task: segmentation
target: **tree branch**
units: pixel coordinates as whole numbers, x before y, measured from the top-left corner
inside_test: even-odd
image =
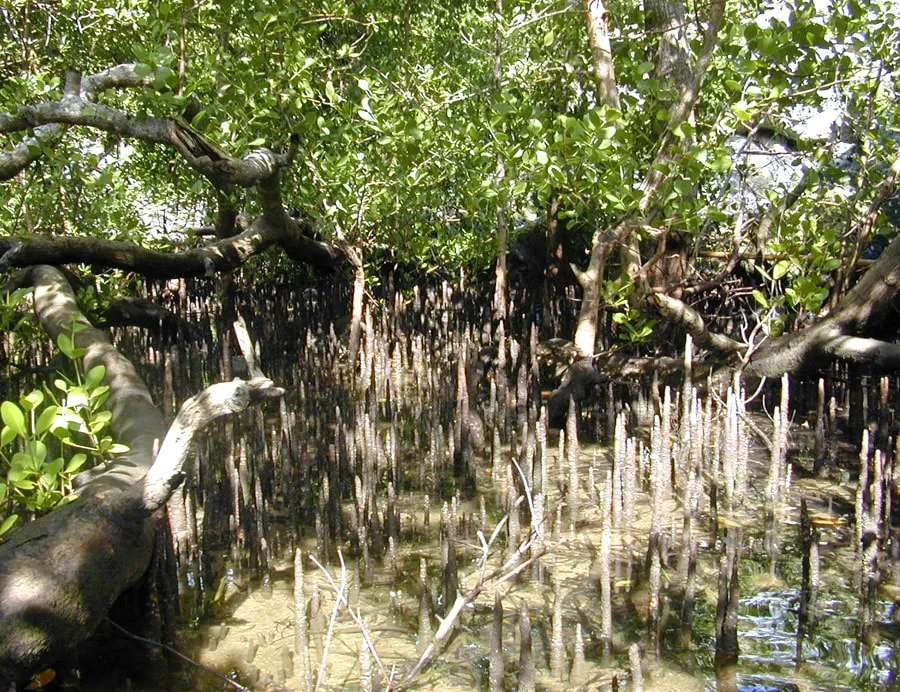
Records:
[[[126,297],[115,301],[100,315],[99,324],[104,327],[133,326],[155,331],[168,339],[179,339],[183,341],[195,341],[200,337],[197,328],[192,324],[177,314],[163,308],[148,300],[139,298]]]
[[[897,347],[878,339],[864,338],[884,330],[890,319],[896,319],[896,301],[900,293],[900,237],[892,242],[853,288],[845,294],[831,315],[810,327],[763,342],[753,354],[746,370],[749,375],[777,377],[784,373],[822,366],[823,359],[838,358],[876,365],[885,369],[892,369],[900,365]]]
[[[80,97],[85,100],[92,101],[101,93],[110,89],[129,88],[151,83],[154,75],[139,75],[134,64],[121,64],[80,79],[68,75],[63,97]],[[55,123],[37,127],[32,135],[10,150],[0,153],[0,180],[8,180],[39,158],[46,149],[55,146],[67,129],[67,125]],[[0,115],[0,123],[15,116]]]
[[[211,422],[219,417],[242,411],[252,402],[280,396],[285,390],[273,386],[272,381],[265,378],[260,378],[245,382],[239,380],[211,385],[202,392],[185,401],[166,435],[153,464],[147,473],[143,483],[143,507],[149,514],[162,507],[184,478],[183,468],[197,434]]]
[[[139,117],[129,115],[117,109],[90,101],[81,96],[66,96],[59,100],[20,107],[15,115],[0,115],[0,132],[13,132],[52,124],[79,125],[145,141],[170,146],[180,153],[189,165],[207,178],[218,188],[226,190],[233,186],[251,187],[273,176],[278,169],[290,164],[293,154],[278,154],[266,148],[254,150],[241,159],[233,158],[217,145],[189,125],[183,118]]]
[[[592,54],[592,75],[598,91],[598,101],[609,107],[620,111],[620,105],[609,37],[608,20],[608,12],[601,0],[584,0],[584,9],[588,36]]]
[[[242,233],[202,247],[170,252],[146,249],[134,243],[86,237],[62,236],[33,236],[21,239],[0,238],[0,274],[14,267],[22,268],[37,264],[53,264],[87,263],[133,271],[151,278],[165,278],[207,276],[240,267],[248,258],[261,252],[274,245],[279,245],[292,260],[305,262],[317,267],[335,267],[342,257],[338,249],[328,243],[310,237],[311,231],[308,224],[284,217],[282,225],[275,225],[261,215]]]
[[[84,366],[88,369],[101,363],[107,368],[104,382],[111,387],[106,408],[112,412],[111,434],[131,448],[79,490],[77,499],[13,532],[0,547],[0,688],[23,689],[31,675],[71,654],[97,627],[121,593],[140,579],[148,566],[153,549],[157,518],[152,511],[165,501],[165,489],[174,488],[190,441],[190,433],[209,418],[209,412],[236,409],[277,390],[268,382],[219,384],[192,400],[183,409],[174,433],[182,445],[164,443],[158,466],[152,463],[154,449],[166,433],[163,417],[131,363],[112,346],[104,333],[90,326],[79,313],[73,292],[62,273],[54,267],[38,266],[30,271],[35,286],[34,303],[39,322],[53,338],[60,333],[71,333],[73,320],[83,327],[74,336],[76,347],[85,349]],[[224,407],[213,406],[223,391],[232,395]],[[145,474],[148,479],[148,497],[144,499]],[[199,408],[205,415],[191,415]]]
[[[670,109],[667,128],[661,142],[656,156],[648,171],[643,184],[644,193],[638,207],[641,213],[647,213],[665,178],[666,170],[672,158],[675,141],[673,130],[689,118],[696,103],[718,39],[718,33],[722,26],[724,17],[725,0],[713,0],[710,5],[710,15],[701,50],[689,80],[682,90],[678,102]]]
[[[77,348],[85,348],[84,367],[86,372],[98,364],[106,368],[105,384],[110,385],[110,396],[106,406],[113,414],[110,432],[116,440],[128,446],[129,450],[95,477],[107,479],[80,490],[80,496],[95,495],[111,488],[122,489],[138,481],[150,467],[154,446],[165,434],[165,425],[162,415],[154,405],[146,386],[130,361],[118,352],[104,332],[92,326],[80,312],[73,292],[64,275],[55,267],[35,266],[30,272],[33,283],[35,312],[42,327],[55,340],[60,333],[70,333],[74,321],[80,325],[80,330],[74,335]]]
[[[677,324],[691,334],[697,346],[730,353],[741,353],[747,349],[744,345],[725,336],[709,330],[700,314],[680,300],[674,298],[663,293],[654,291],[649,294],[649,301],[653,304],[664,319]]]
[[[282,155],[265,148],[256,149],[240,159],[234,158],[209,139],[195,130],[182,117],[137,117],[94,101],[100,92],[114,87],[135,86],[146,82],[148,78],[138,76],[134,65],[120,65],[83,80],[69,74],[63,97],[58,100],[22,106],[13,114],[0,114],[0,134],[44,127],[80,125],[153,143],[164,144],[177,150],[190,166],[210,180],[216,187],[226,191],[232,187],[252,187],[273,176],[278,169],[290,165],[296,150],[296,142],[292,140],[289,150]],[[54,128],[22,151],[21,146],[0,156],[0,179],[9,179],[38,156],[35,145],[55,143],[65,130]]]
[[[836,279],[836,293],[838,297],[846,291],[849,285],[850,279],[854,274],[862,253],[867,245],[882,207],[893,191],[900,175],[900,155],[896,155],[887,175],[876,188],[875,193],[863,220],[857,223],[856,234],[856,243],[850,261],[843,263]]]

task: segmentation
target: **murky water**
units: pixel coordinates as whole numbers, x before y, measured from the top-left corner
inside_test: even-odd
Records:
[[[585,406],[565,431],[547,430],[536,329],[518,316],[500,332],[477,294],[447,285],[394,298],[366,317],[360,360],[352,368],[326,315],[327,297],[309,289],[268,296],[256,312],[262,368],[289,392],[281,406],[251,412],[212,431],[198,450],[194,479],[172,511],[174,532],[181,543],[182,628],[176,645],[184,654],[242,686],[257,689],[489,689],[512,689],[785,690],[884,689],[893,686],[898,663],[900,578],[893,553],[891,502],[898,483],[892,441],[874,429],[872,446],[884,454],[869,454],[863,492],[859,491],[860,462],[846,433],[849,393],[839,398],[828,421],[830,440],[841,440],[840,463],[813,477],[812,432],[773,410],[786,407],[776,382],[750,413],[742,411],[743,393],[695,400],[690,390],[668,393],[657,382],[616,383]],[[160,397],[169,401],[191,393],[215,350],[192,346],[160,355],[175,384]],[[176,688],[219,690],[226,684],[206,672],[184,668]],[[878,422],[899,398],[893,385],[882,409],[870,406],[869,420]],[[725,664],[728,636],[737,636],[737,666]],[[308,631],[306,648],[297,639],[298,611]],[[304,581],[298,591],[295,550],[300,549]],[[496,624],[496,597],[503,608],[502,629]],[[272,336],[270,314],[284,315]],[[809,521],[801,522],[801,499],[807,503]],[[626,411],[618,427],[609,412]]]
[[[412,682],[418,689],[487,689],[494,591],[501,594],[504,612],[505,689],[516,689],[521,640],[517,619],[523,600],[530,608],[538,689],[612,689],[614,676],[623,690],[632,684],[627,649],[634,641],[642,645],[644,689],[715,690],[713,663],[719,551],[706,539],[701,539],[697,572],[698,592],[689,646],[683,647],[676,609],[679,593],[676,554],[681,511],[672,506],[672,559],[665,569],[659,656],[648,648],[648,599],[645,566],[649,503],[646,493],[639,493],[634,524],[628,532],[615,531],[612,538],[613,634],[609,653],[603,652],[597,550],[602,540],[602,516],[584,497],[574,539],[565,528],[551,536],[542,582],[531,575],[515,577],[480,595],[464,613],[457,632],[430,668]],[[860,639],[859,591],[853,584],[858,562],[852,542],[851,518],[820,506],[821,583],[818,598],[818,625],[799,641],[800,557],[796,550],[798,522],[794,499],[805,490],[803,480],[793,483],[779,530],[780,555],[773,571],[763,547],[764,527],[752,505],[744,515],[746,535],[740,581],[738,686],[743,690],[853,690],[889,688],[898,667],[897,642],[899,630],[894,571],[885,573],[886,586],[875,605],[876,619],[865,640]],[[198,628],[183,633],[182,645],[200,662],[254,688],[304,689],[294,657],[294,568],[288,559],[277,562],[268,584],[236,577]],[[347,589],[351,607],[367,620],[372,643],[389,677],[399,681],[420,655],[418,565],[421,558],[428,560],[432,601],[440,601],[441,553],[437,516],[432,515],[430,532],[423,529],[422,494],[408,494],[399,500],[401,520],[399,566],[393,567],[388,556],[359,573],[359,561],[348,559],[347,581],[362,580]],[[366,646],[359,626],[344,607],[337,609],[322,679],[324,689],[361,689],[360,651]],[[334,603],[334,585],[342,582],[334,557],[325,572],[306,561],[306,601],[317,588],[321,602],[317,615],[311,615],[311,655],[316,681]],[[458,541],[461,592],[478,582],[478,519]],[[559,679],[551,675],[552,614],[556,581],[561,591],[565,666]],[[606,448],[583,447],[579,472],[586,478],[592,466],[598,479],[608,467]],[[581,624],[585,659],[573,669],[575,626]],[[221,687],[200,673],[191,676],[189,686]],[[489,485],[483,489],[491,509],[497,504],[495,491]],[[461,505],[461,515],[478,514],[477,502]],[[500,513],[495,509],[483,535],[490,534]],[[304,550],[322,562],[313,542]]]

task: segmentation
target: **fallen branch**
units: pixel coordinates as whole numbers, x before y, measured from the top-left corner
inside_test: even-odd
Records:
[[[741,353],[747,348],[743,344],[723,335],[709,330],[701,315],[682,301],[660,292],[651,292],[647,299],[653,304],[664,319],[680,326],[691,335],[698,347],[731,353]]]

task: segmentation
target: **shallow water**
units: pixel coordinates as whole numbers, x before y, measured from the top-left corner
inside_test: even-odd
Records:
[[[766,515],[772,474],[767,444],[776,437],[771,418],[779,388],[774,382],[752,415],[755,430],[734,437],[748,452],[732,448],[724,400],[712,409],[710,424],[691,420],[684,438],[673,413],[669,444],[701,446],[695,615],[688,635],[681,634],[681,557],[686,483],[682,474],[660,505],[663,552],[657,629],[650,616],[651,592],[647,556],[652,523],[650,463],[645,457],[635,472],[634,521],[611,527],[612,633],[608,648],[602,637],[602,552],[607,473],[614,462],[608,409],[632,408],[630,432],[650,448],[652,415],[639,410],[664,394],[657,382],[617,382],[581,411],[579,454],[572,470],[553,430],[545,444],[535,443],[542,387],[559,381],[538,353],[536,333],[523,306],[502,331],[496,328],[481,290],[464,288],[461,281],[383,298],[366,317],[360,358],[351,367],[334,328],[334,305],[346,305],[349,297],[288,284],[256,300],[248,320],[251,333],[261,337],[259,360],[267,374],[287,391],[283,406],[248,412],[209,433],[199,451],[186,514],[200,558],[181,567],[183,626],[176,644],[183,653],[253,689],[305,689],[295,645],[294,548],[304,554],[303,610],[309,612],[314,588],[320,593],[319,615],[311,616],[310,659],[312,685],[322,669],[321,689],[373,689],[404,678],[419,657],[419,563],[426,559],[429,601],[441,611],[445,560],[441,536],[441,505],[458,495],[457,560],[461,593],[478,582],[482,543],[507,516],[503,502],[512,476],[522,540],[527,538],[531,513],[517,469],[509,468],[513,440],[531,490],[541,476],[536,460],[546,453],[543,526],[548,553],[541,558],[541,569],[492,580],[466,609],[453,635],[409,686],[424,689],[487,689],[494,596],[499,592],[503,607],[504,688],[515,689],[519,682],[519,606],[528,603],[537,689],[634,689],[629,647],[637,642],[645,690],[712,690],[718,685],[714,664],[723,529],[742,527],[736,688],[747,690],[890,689],[898,666],[900,582],[888,527],[883,528],[872,624],[864,633],[855,509],[859,462],[848,435],[851,378],[829,385],[838,406],[828,434],[839,437],[841,466],[830,471],[830,481],[811,478],[814,419],[800,424],[811,402],[794,405],[788,460],[794,470],[777,469],[782,494],[775,504],[776,545],[767,539]],[[818,622],[797,647],[801,585],[800,501],[805,498],[819,534]],[[210,334],[205,346],[162,355],[174,374],[174,389],[156,392],[157,400],[177,402],[194,393],[216,367],[221,342]],[[346,589],[355,614],[367,621],[377,657],[371,678],[361,675],[363,635],[346,607],[338,608],[328,637],[340,570],[339,547],[349,575],[361,574],[359,586]],[[377,531],[386,534],[389,480],[397,486],[397,558],[379,557],[380,541],[355,534],[354,511],[380,516]],[[485,450],[472,457],[474,492],[467,494],[461,413],[467,405],[484,423]],[[184,667],[173,685],[180,689],[220,690],[224,684],[207,673]],[[510,556],[508,522],[487,551],[486,572],[498,567]],[[491,372],[471,387],[468,368],[491,347]],[[564,662],[551,644],[558,582]],[[869,408],[860,420],[890,419],[900,394],[893,386],[890,406]],[[726,512],[725,486],[744,487],[736,460],[746,456],[746,486]],[[576,661],[576,626],[581,625],[585,661]],[[714,526],[710,494],[718,488],[718,526]],[[424,493],[430,495],[429,528],[424,529]],[[368,565],[353,549],[371,545]],[[433,633],[441,624],[432,608],[427,622]],[[870,404],[878,399],[874,380],[867,382]],[[213,324],[215,299],[201,313]],[[570,528],[572,500],[577,503],[577,523]],[[897,489],[896,471],[882,486]],[[173,308],[187,315],[196,308],[180,304]],[[329,655],[323,668],[319,662],[327,641]],[[559,314],[573,313],[563,297]],[[311,560],[326,564],[330,580]],[[561,673],[549,673],[556,657]]]
[[[752,478],[746,509],[734,518],[744,523],[745,537],[740,582],[738,687],[742,690],[836,690],[882,689],[892,685],[897,668],[898,604],[887,596],[899,590],[883,589],[875,606],[876,622],[865,642],[859,640],[859,596],[853,582],[858,563],[852,544],[851,518],[829,510],[829,493],[846,507],[848,488],[795,480],[783,508],[778,532],[779,556],[773,571],[764,549],[759,478]],[[642,573],[650,518],[646,491],[638,493],[635,521],[628,532],[616,531],[612,535],[613,629],[611,656],[605,660],[601,642],[597,547],[601,542],[602,517],[583,486],[579,520],[574,537],[565,528],[551,537],[555,546],[543,559],[546,577],[542,583],[527,575],[511,579],[498,586],[504,609],[505,688],[516,689],[519,653],[518,610],[522,599],[530,606],[538,689],[611,689],[614,675],[623,690],[631,684],[627,647],[635,641],[643,645],[644,688],[652,690],[716,689],[713,661],[718,550],[701,537],[694,625],[687,650],[678,644],[677,549],[682,514],[678,502],[671,502],[664,514],[670,517],[672,556],[663,573],[663,627],[658,658],[647,647],[647,585]],[[195,628],[183,633],[181,647],[204,665],[228,674],[242,684],[261,689],[303,689],[296,660],[287,663],[294,649],[293,567],[286,559],[278,563],[267,586],[236,577],[221,603]],[[376,651],[389,675],[399,680],[418,657],[418,563],[423,556],[428,562],[432,592],[439,592],[441,556],[437,514],[433,512],[429,534],[423,529],[421,494],[400,496],[401,532],[399,570],[393,570],[388,557],[363,574],[360,588],[351,588],[351,606],[367,619]],[[415,688],[461,690],[487,687],[490,629],[493,616],[493,589],[486,590],[464,614],[458,631],[431,667],[415,679]],[[813,513],[820,530],[821,580],[818,602],[819,623],[802,644],[802,661],[798,666],[797,643],[800,567],[797,499],[802,495],[817,498]],[[338,608],[323,677],[323,689],[360,689],[361,632],[345,608]],[[320,621],[313,628],[311,657],[316,675],[334,599],[332,583],[310,561],[306,561],[306,599],[316,583],[322,602]],[[549,674],[552,608],[555,579],[560,580],[566,661],[564,679],[555,679]],[[473,527],[460,532],[460,590],[475,585],[478,540]],[[590,465],[600,479],[608,466],[608,449],[582,445],[578,474],[587,479]],[[575,623],[582,624],[586,662],[571,680]],[[493,507],[497,496],[489,478],[483,478],[480,489]],[[191,674],[188,686],[198,689],[207,683],[202,673]],[[460,514],[478,516],[477,502],[462,505]],[[883,576],[886,586],[897,581],[893,563]],[[502,542],[493,549],[489,565],[499,564]],[[340,583],[340,572],[333,558],[329,571],[334,582]],[[485,536],[502,514],[494,507]],[[708,515],[701,530],[709,534]],[[316,558],[315,544],[305,546]]]

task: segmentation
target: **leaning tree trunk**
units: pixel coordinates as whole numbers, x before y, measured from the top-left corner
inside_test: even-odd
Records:
[[[843,359],[870,365],[887,370],[900,369],[900,345],[879,339],[884,333],[895,331],[887,325],[888,319],[895,314],[900,290],[900,238],[893,241],[855,286],[843,298],[830,316],[818,323],[806,328],[763,343],[751,358],[745,372],[752,376],[777,377],[784,373],[818,369],[826,362],[836,359]]]
[[[85,327],[75,335],[76,346],[87,350],[83,362],[86,369],[102,364],[106,369],[106,383],[112,388],[107,406],[113,412],[111,431],[116,440],[129,446],[130,451],[98,473],[87,473],[77,500],[15,531],[0,548],[0,689],[16,689],[42,668],[72,653],[95,629],[119,595],[138,580],[146,570],[152,554],[157,513],[183,478],[182,468],[194,435],[213,418],[245,408],[253,398],[280,393],[268,380],[214,385],[184,404],[168,435],[162,415],[153,404],[150,394],[131,363],[114,349],[105,334],[91,326],[78,312],[74,295],[63,274],[51,267],[32,268],[35,309],[40,323],[53,338],[62,331],[70,331],[73,320]]]

